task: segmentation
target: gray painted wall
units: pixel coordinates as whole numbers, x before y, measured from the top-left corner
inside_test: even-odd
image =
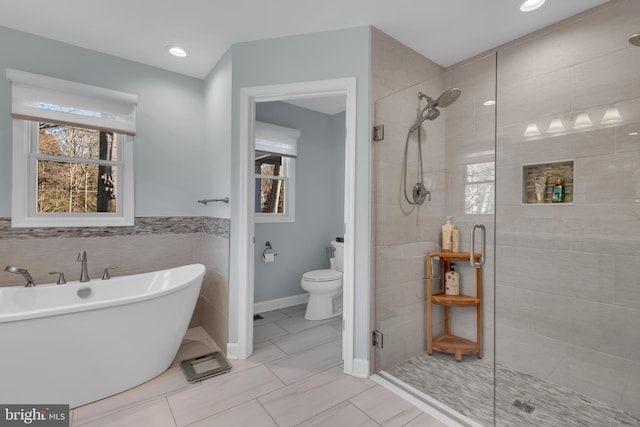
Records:
[[[256,223],[255,228],[254,301],[259,302],[286,297],[304,293],[300,285],[301,276],[304,272],[329,267],[324,250],[336,236],[342,236],[344,209],[345,114],[328,115],[281,102],[266,102],[256,104],[256,120],[299,130],[301,135],[298,141],[298,156],[296,160],[296,192],[295,223]],[[264,263],[262,255],[267,240],[278,254],[274,263]]]
[[[357,81],[356,96],[356,128],[355,219],[354,230],[355,258],[354,279],[355,285],[354,306],[354,358],[367,360],[369,351],[370,275],[370,220],[371,206],[370,183],[370,155],[371,151],[370,134],[370,28],[365,26],[356,28],[236,44],[232,48],[232,117],[231,163],[225,163],[225,159],[211,159],[211,166],[228,170],[231,177],[231,218],[240,218],[240,204],[232,196],[240,193],[240,178],[237,172],[240,164],[240,92],[242,88],[328,79],[355,77]],[[229,302],[229,343],[238,342],[239,308],[240,301],[239,288],[239,278],[241,273],[238,268],[240,230],[238,221],[231,221],[230,237]]]
[[[231,196],[230,191],[231,172],[229,168],[231,160],[232,80],[232,52],[230,48],[218,62],[204,81],[205,91],[205,122],[206,154],[202,157],[207,160],[206,169],[207,173],[206,190],[202,193],[202,198],[220,198]],[[225,218],[230,218],[230,204],[218,203],[208,203],[204,209],[206,216]],[[228,249],[226,255],[228,259]]]

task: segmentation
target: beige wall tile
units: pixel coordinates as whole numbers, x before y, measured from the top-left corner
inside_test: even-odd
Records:
[[[498,126],[505,126],[517,123],[526,123],[542,117],[564,114],[571,111],[571,71],[564,69],[529,80],[498,88],[499,111],[498,118]]]
[[[373,97],[374,102],[393,93],[418,83],[435,74],[443,72],[443,68],[374,27],[371,28],[372,79]]]
[[[640,278],[638,275],[638,267],[640,264],[640,257],[615,256],[614,261],[615,268],[614,279],[614,304],[635,309],[640,311]]]
[[[624,392],[630,382],[640,381],[640,363],[633,362],[601,352],[577,347],[573,350],[571,372],[571,387],[579,393],[596,398],[600,401],[621,408]]]
[[[497,276],[499,283],[506,286],[513,286],[534,291],[539,294],[570,296],[584,300],[598,301],[608,303],[613,303],[613,277],[614,271],[613,258],[607,255],[599,254],[588,254],[575,252],[516,247],[498,248],[497,258],[499,262]]]
[[[502,325],[498,324],[496,334],[496,363],[514,370],[532,375],[556,383],[556,379],[552,375],[559,377],[569,374],[569,361],[571,357],[572,346],[562,340],[552,339],[542,335],[513,328],[508,325]]]
[[[640,317],[637,310],[618,307],[609,304],[605,304],[566,297],[552,296],[540,293],[535,295],[533,309],[533,324],[535,333],[579,346],[599,351],[605,351],[609,354],[640,363]]]
[[[602,204],[637,203],[640,197],[640,152],[633,152],[610,155],[594,156],[576,160],[575,173],[574,200],[576,204]]]
[[[532,314],[533,292],[510,286],[500,286],[496,284],[496,288],[495,292],[497,301],[495,315],[497,324],[524,331],[532,331]],[[504,336],[499,338],[504,341]]]
[[[185,265],[200,261],[197,255],[201,242],[201,237],[198,233],[187,234],[123,236],[88,238],[51,238],[3,239],[0,245],[0,254],[7,265],[21,266],[29,270],[36,283],[55,283],[54,277],[46,274],[51,271],[63,271],[68,281],[78,280],[80,273],[80,264],[76,261],[79,250],[87,250],[89,274],[91,278],[100,280],[105,267],[118,266],[117,270],[110,271],[113,277],[123,275],[153,271]],[[22,279],[17,280],[15,275],[3,272],[0,276],[0,284],[22,284]]]
[[[590,13],[576,20],[569,25],[557,25],[539,35],[536,39],[536,74],[543,74],[591,60],[628,47],[627,39],[636,32],[640,24],[640,10],[636,1],[622,1],[615,3],[609,7],[600,9],[595,13]],[[579,48],[582,46],[588,46],[588,48]]]
[[[630,34],[625,38],[620,40],[620,44],[629,46],[620,51],[611,53],[605,56],[572,67],[572,104],[575,109],[585,109],[593,106],[609,104],[640,97],[640,83],[635,72],[640,66],[640,54],[637,47],[630,46],[626,41]]]
[[[499,50],[497,54],[497,70],[499,77],[497,84],[499,87],[508,86],[526,81],[531,80],[535,77],[535,61],[536,41],[533,36],[523,40]]]

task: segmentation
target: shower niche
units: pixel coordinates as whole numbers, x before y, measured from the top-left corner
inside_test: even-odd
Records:
[[[534,204],[572,204],[574,200],[574,160],[565,160],[567,161],[550,162],[537,164],[523,165],[522,170],[522,203],[527,205]],[[561,180],[563,187],[563,194],[562,201],[554,200],[554,186],[558,180]],[[543,185],[543,183],[546,176],[546,181]]]

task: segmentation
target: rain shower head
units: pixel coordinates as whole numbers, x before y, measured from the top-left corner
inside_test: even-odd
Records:
[[[457,88],[452,88],[447,90],[437,99],[432,107],[438,106],[443,107],[447,107],[453,103],[458,99],[461,94],[461,90]]]
[[[425,99],[427,102],[427,108],[446,107],[450,105],[456,101],[459,97],[461,93],[461,90],[457,88],[451,88],[442,93],[436,100],[433,99],[427,95],[420,92],[418,94],[418,99]]]

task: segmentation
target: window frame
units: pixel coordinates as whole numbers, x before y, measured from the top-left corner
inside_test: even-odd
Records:
[[[291,223],[295,222],[295,186],[295,169],[297,153],[297,144],[300,134],[299,130],[256,121],[255,126],[254,156],[254,166],[257,150],[263,153],[268,152],[274,155],[281,156],[282,161],[283,173],[282,177],[276,177],[254,173],[254,189],[256,186],[256,180],[265,178],[268,179],[278,179],[283,180],[285,186],[284,195],[284,213],[271,213],[255,212],[255,204],[253,208],[255,223]],[[264,140],[276,142],[286,146],[286,149],[277,149],[274,151],[269,151],[265,149],[258,150],[256,146],[257,140]]]
[[[12,216],[11,221],[12,227],[61,227],[134,226],[134,191],[133,168],[133,151],[132,136],[118,133],[118,152],[119,156],[117,161],[118,177],[116,212],[76,213],[37,213],[37,193],[38,187],[37,164],[39,157],[39,153],[33,151],[37,149],[38,127],[39,121],[13,119],[12,195]]]

